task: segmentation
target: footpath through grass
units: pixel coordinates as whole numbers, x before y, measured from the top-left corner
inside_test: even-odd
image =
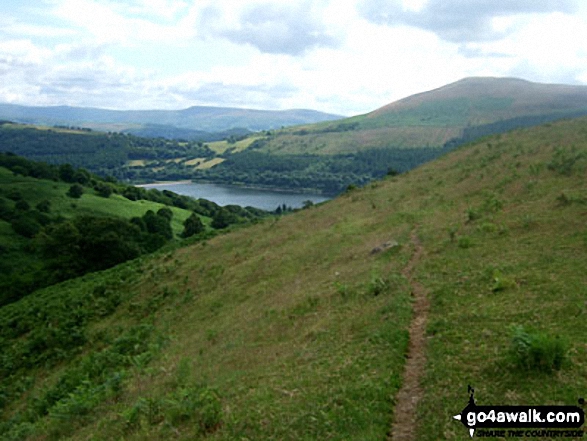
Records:
[[[0,431],[6,439],[296,439],[383,440],[392,423],[395,398],[403,371],[411,312],[410,285],[402,273],[414,251],[409,237],[416,224],[425,251],[412,275],[429,292],[431,303],[427,332],[427,360],[415,440],[464,439],[469,436],[462,425],[451,418],[467,404],[467,384],[474,386],[479,404],[575,404],[587,389],[586,300],[587,237],[586,214],[587,121],[575,120],[491,138],[463,148],[421,168],[347,193],[333,201],[278,219],[268,219],[205,242],[130,263],[38,292],[24,300],[0,309],[0,361],[2,410]],[[544,358],[512,357],[511,346],[526,335],[540,335],[534,341],[553,348]],[[548,354],[563,347],[560,365]],[[398,246],[387,248],[380,245],[397,240]],[[105,369],[93,371],[91,361]]]

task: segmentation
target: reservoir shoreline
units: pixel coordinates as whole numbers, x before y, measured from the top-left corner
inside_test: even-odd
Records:
[[[196,182],[188,180],[177,180],[179,181],[155,182],[135,186],[147,189],[168,190],[181,195],[210,200],[222,206],[229,205],[249,206],[269,211],[273,211],[284,205],[293,208],[302,208],[306,202],[319,203],[329,200],[333,197],[316,192],[298,191],[283,189],[266,188],[210,183]]]
[[[338,194],[325,193],[317,189],[307,188],[293,189],[277,187],[255,185],[239,184],[231,184],[202,180],[178,180],[176,181],[155,181],[150,183],[136,184],[131,184],[137,187],[145,188],[148,187],[154,187],[170,185],[197,184],[207,184],[238,189],[246,189],[267,191],[276,192],[302,194],[307,194],[320,195],[330,199],[337,197]]]

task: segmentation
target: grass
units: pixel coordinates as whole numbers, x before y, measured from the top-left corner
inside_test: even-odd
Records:
[[[415,229],[425,249],[413,275],[428,291],[431,303],[427,328],[427,365],[423,381],[424,397],[418,410],[416,440],[465,439],[464,427],[451,417],[466,405],[468,383],[475,387],[478,404],[517,405],[575,404],[587,388],[586,304],[587,230],[585,224],[585,206],[580,197],[587,190],[582,152],[587,152],[587,120],[581,119],[511,133],[469,145],[425,166],[345,194],[335,200],[277,219],[270,219],[194,245],[144,258],[34,294],[29,300],[0,309],[0,323],[53,321],[49,299],[68,301],[100,292],[119,293],[116,307],[103,316],[91,315],[84,323],[85,343],[59,363],[16,372],[12,379],[24,392],[4,409],[3,421],[21,413],[40,391],[53,385],[86,355],[115,346],[116,335],[125,335],[137,326],[151,326],[154,343],[158,334],[164,343],[147,358],[135,357],[132,364],[118,366],[124,374],[116,394],[96,399],[85,414],[60,421],[42,417],[31,426],[17,425],[12,430],[30,430],[30,439],[50,438],[64,432],[70,439],[296,439],[384,439],[392,422],[395,395],[400,386],[411,316],[410,286],[402,273],[414,250],[409,236]],[[545,353],[559,353],[551,339],[569,342],[561,362],[552,369],[531,369],[511,359],[511,347],[518,328],[544,342]],[[212,394],[209,403],[218,424],[202,425],[198,419],[183,419],[185,389]],[[31,335],[0,336],[12,348],[29,347]],[[372,255],[373,248],[393,240],[401,246]],[[574,145],[572,166],[556,151]],[[173,414],[167,414],[158,407],[173,400]],[[560,203],[562,192],[580,202]],[[128,425],[134,414],[140,423]]]
[[[65,195],[71,184],[59,182],[42,181],[32,178],[12,175],[13,173],[0,167],[0,185],[5,192],[17,191],[34,207],[37,203],[47,199],[51,201],[51,212],[59,213],[66,218],[81,215],[113,216],[128,219],[136,216],[141,217],[149,210],[157,211],[165,205],[145,200],[131,201],[119,195],[114,194],[107,198],[100,197],[92,190],[85,187],[82,197],[75,200]],[[191,213],[185,210],[174,207],[169,207],[174,213],[171,224],[174,235],[179,235],[183,230],[183,223]],[[203,219],[204,223],[209,224],[211,219]]]
[[[225,159],[223,158],[214,158],[210,160],[201,163],[195,168],[203,170],[208,169],[209,169],[225,161]]]
[[[235,152],[239,152],[244,150],[248,148],[252,143],[261,138],[262,137],[253,135],[246,138],[235,143],[229,143],[226,140],[207,143],[210,149],[214,151],[217,154],[222,154],[231,149]]]
[[[585,230],[581,208],[571,205],[560,206],[555,199],[563,187],[585,192],[584,168],[563,179],[556,172],[543,169],[537,173],[532,164],[546,163],[558,155],[556,147],[570,144],[581,137],[585,119],[503,135],[499,147],[477,144],[437,164],[434,170],[446,179],[453,179],[454,186],[442,206],[435,208],[434,220],[424,225],[425,245],[433,251],[417,273],[430,289],[433,303],[430,316],[428,366],[425,382],[426,394],[419,413],[422,421],[417,439],[460,439],[462,428],[452,422],[449,417],[466,402],[466,384],[475,386],[477,401],[482,404],[575,404],[587,385],[587,350],[580,336],[587,331],[585,323],[585,288],[582,270],[587,263],[584,244],[578,239]],[[510,357],[511,329],[516,326],[531,327],[548,342],[556,336],[571,342],[567,364],[556,374],[522,369]],[[461,247],[447,240],[446,228],[457,223],[459,236],[471,238],[472,247]],[[459,183],[458,169],[489,167],[488,176],[475,183],[474,174]],[[475,159],[490,152],[496,158],[485,167]],[[502,204],[488,204],[487,189],[494,190]],[[478,218],[472,220],[466,213],[470,205],[477,207]],[[534,185],[526,186],[533,176],[539,176]],[[500,184],[506,176],[510,177],[506,185]],[[519,166],[515,159],[524,158]],[[448,408],[447,403],[453,403],[455,408]],[[496,228],[487,228],[488,221]],[[582,152],[587,147],[582,140]]]
[[[440,147],[450,140],[461,137],[464,129],[493,123],[539,116],[548,116],[554,119],[587,113],[580,100],[571,103],[559,89],[547,85],[515,84],[507,79],[478,79],[472,78],[436,90],[415,95],[388,105],[369,113],[341,120],[294,127],[276,131],[267,140],[264,150],[274,153],[303,154],[334,154],[355,153],[357,149]],[[350,131],[337,131],[341,126],[353,126]]]

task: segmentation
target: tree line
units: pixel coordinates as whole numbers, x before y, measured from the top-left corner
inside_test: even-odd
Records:
[[[179,157],[195,157],[210,158],[215,156],[214,152],[201,142],[138,137],[129,134],[115,133],[90,132],[82,131],[74,133],[51,129],[43,130],[36,128],[5,123],[0,125],[0,150],[9,151],[33,160],[42,161],[53,164],[70,164],[76,167],[83,167],[102,176],[112,176],[118,179],[127,179],[125,174],[127,162],[134,159],[171,159]]]
[[[222,207],[205,199],[195,199],[168,191],[151,190],[122,184],[111,178],[105,179],[95,175],[84,169],[74,167],[68,164],[54,165],[28,160],[10,153],[0,153],[0,166],[9,170],[14,174],[38,179],[39,190],[45,188],[55,182],[70,183],[66,195],[72,200],[72,204],[86,193],[108,198],[115,193],[131,201],[146,200],[164,204],[158,211],[148,210],[141,216],[125,219],[113,213],[109,216],[81,214],[67,217],[55,207],[55,202],[50,199],[37,200],[28,198],[12,186],[0,190],[0,219],[8,224],[19,239],[9,246],[0,244],[0,306],[12,302],[37,289],[90,272],[105,269],[147,253],[157,250],[173,239],[171,224],[173,213],[169,206],[191,211],[190,215],[183,223],[182,239],[196,236],[203,238],[232,225],[250,222],[268,215],[265,211],[251,207],[229,206]],[[203,217],[211,218],[210,227],[206,227],[202,221]]]

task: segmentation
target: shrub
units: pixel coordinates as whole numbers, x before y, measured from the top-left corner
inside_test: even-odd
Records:
[[[220,400],[214,391],[206,387],[184,387],[177,390],[173,393],[165,400],[166,408],[166,422],[175,427],[180,424],[190,421],[196,421],[200,429],[201,433],[212,432],[214,428],[220,424],[222,413],[222,408]]]
[[[477,210],[472,207],[468,207],[466,211],[467,221],[468,222],[472,222],[480,218],[480,214]]]
[[[472,246],[472,242],[470,238],[467,236],[462,236],[458,238],[457,244],[459,248],[461,248],[466,249],[471,247]]]
[[[94,187],[94,188],[98,195],[105,198],[109,198],[113,192],[113,189],[110,185],[103,182],[98,182]]]
[[[197,424],[198,432],[202,434],[212,432],[220,425],[222,416],[222,407],[220,399],[215,392],[207,387],[197,386],[180,387],[161,398],[141,398],[132,406],[121,413],[125,431],[129,432],[150,426],[159,426],[160,430],[171,430],[177,433],[177,427],[190,422]]]
[[[389,280],[381,277],[372,277],[372,278],[367,288],[368,295],[377,296],[384,293],[389,291],[391,287]]]
[[[29,216],[21,216],[11,222],[11,226],[16,233],[24,237],[29,238],[33,237],[41,230],[41,226],[33,217]]]
[[[491,195],[486,198],[486,199],[483,204],[483,207],[484,211],[489,212],[496,212],[500,211],[503,207],[503,202],[495,197],[495,195]]]
[[[511,341],[510,354],[515,365],[519,368],[527,370],[535,370],[545,372],[551,372],[554,370],[560,370],[566,359],[566,355],[568,350],[568,345],[563,339],[558,336],[552,337],[542,333],[526,331],[522,326],[517,326],[513,328],[513,333]]]
[[[452,226],[448,228],[448,234],[451,242],[454,242],[456,238],[456,235],[458,231],[458,227],[454,226]]]
[[[562,175],[569,176],[578,171],[583,171],[585,167],[585,160],[587,157],[584,152],[577,152],[577,148],[573,146],[571,149],[563,148],[557,148],[555,151],[551,160],[547,165],[548,169]]]
[[[16,210],[21,211],[29,211],[30,209],[30,205],[25,200],[21,199],[17,201],[16,200],[15,206],[14,206]]]
[[[49,200],[46,199],[40,202],[36,205],[36,209],[40,212],[45,213],[50,213],[51,203]]]
[[[492,233],[496,231],[497,231],[497,226],[494,224],[490,222],[485,222],[479,226],[478,229],[480,232],[485,233]]]
[[[494,283],[491,290],[494,292],[502,291],[507,289],[516,287],[517,285],[514,280],[503,275],[500,271],[496,270],[493,274],[493,281]]]
[[[77,184],[73,184],[69,189],[66,195],[72,198],[79,198],[82,196],[83,192],[83,188],[81,185]]]

